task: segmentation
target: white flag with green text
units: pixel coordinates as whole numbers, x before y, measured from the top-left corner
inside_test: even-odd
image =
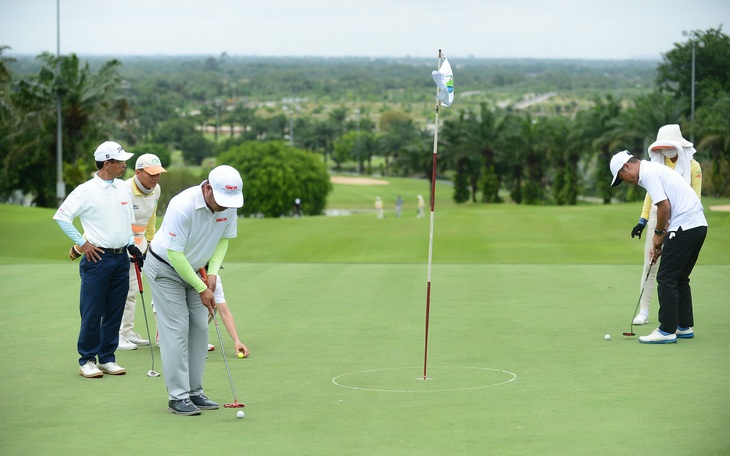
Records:
[[[447,58],[445,56],[438,71],[433,71],[432,76],[439,89],[438,98],[443,106],[449,107],[453,103],[454,97],[453,74],[452,70]]]

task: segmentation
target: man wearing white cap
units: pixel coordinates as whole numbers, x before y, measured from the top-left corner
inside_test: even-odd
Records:
[[[610,169],[613,176],[612,186],[618,185],[623,181],[640,186],[646,189],[657,208],[657,222],[652,241],[651,261],[654,265],[661,255],[662,259],[657,275],[660,325],[651,334],[638,338],[641,343],[659,344],[676,343],[677,338],[689,339],[694,337],[694,326],[692,302],[689,276],[697,260],[707,234],[707,223],[700,199],[687,181],[677,172],[664,165],[635,158],[626,150],[613,155],[610,164]]]
[[[199,415],[202,410],[219,409],[218,404],[205,397],[202,384],[207,350],[208,335],[207,316],[212,314],[215,307],[214,291],[218,272],[225,256],[229,240],[237,235],[237,209],[243,206],[243,183],[238,171],[225,164],[212,170],[206,180],[198,186],[188,188],[171,199],[160,227],[150,244],[148,260],[144,271],[149,281],[157,312],[162,366],[168,393],[168,412],[184,415]],[[196,273],[208,263],[207,283]]]
[[[702,174],[700,164],[693,157],[695,150],[692,143],[683,138],[678,124],[669,124],[660,128],[657,135],[657,140],[649,146],[648,151],[652,162],[663,164],[675,170],[689,183],[699,197],[701,198]],[[654,288],[656,288],[656,279],[657,267],[651,267],[651,252],[653,248],[651,235],[656,227],[657,209],[652,203],[651,196],[647,192],[638,224],[630,231],[633,239],[636,235],[640,238],[644,229],[648,227],[648,234],[645,238],[644,265],[640,283],[644,290],[640,302],[640,311],[633,320],[633,325],[642,325],[647,323],[649,319],[649,311]]]
[[[160,159],[156,155],[147,153],[138,157],[135,167],[135,175],[126,181],[132,191],[135,222],[131,225],[135,244],[141,251],[146,253],[148,244],[154,237],[156,230],[156,211],[161,192],[159,181],[161,174],[167,171],[162,167]],[[135,267],[132,263],[129,272],[129,282],[130,286],[119,331],[119,350],[133,350],[140,346],[147,346],[150,342],[142,337],[134,331],[134,319],[136,304],[136,299],[139,289]]]
[[[80,294],[80,307],[81,323],[77,347],[79,354],[80,375],[89,378],[102,377],[104,373],[121,376],[126,370],[116,363],[115,354],[118,343],[119,329],[129,285],[128,273],[130,265],[129,252],[135,261],[142,261],[141,251],[134,245],[131,226],[135,222],[130,188],[119,178],[125,173],[126,161],[134,155],[126,152],[117,142],[106,141],[96,149],[94,156],[98,170],[92,179],[76,187],[67,197],[53,217],[62,229],[75,243],[72,249],[79,255],[83,255],[79,265],[81,281]],[[79,216],[85,237],[73,226],[73,220]]]

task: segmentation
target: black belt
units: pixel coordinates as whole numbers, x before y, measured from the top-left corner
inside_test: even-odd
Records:
[[[101,248],[103,249],[105,253],[112,254],[121,254],[126,252],[126,248],[124,247],[120,248]]]
[[[158,255],[152,250],[151,244],[150,244],[148,249],[149,251],[156,259],[170,267],[172,267],[170,263],[162,258]]]

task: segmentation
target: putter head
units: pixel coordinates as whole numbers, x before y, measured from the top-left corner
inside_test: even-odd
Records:
[[[241,408],[245,407],[245,405],[236,401],[233,403],[224,404],[224,408]]]
[[[159,377],[160,375],[161,374],[155,371],[151,370],[147,373],[148,378],[149,377]]]
[[[632,332],[624,332],[623,335],[629,337],[635,336],[636,334]]]

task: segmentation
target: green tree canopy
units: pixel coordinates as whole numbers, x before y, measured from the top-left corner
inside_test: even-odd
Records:
[[[274,142],[249,142],[232,148],[218,156],[218,164],[227,164],[239,170],[243,179],[245,204],[238,212],[245,215],[262,214],[268,217],[276,217],[290,214],[296,197],[300,199],[302,212],[307,215],[321,215],[326,205],[326,198],[332,188],[326,168],[319,155],[301,150],[281,141]]]

